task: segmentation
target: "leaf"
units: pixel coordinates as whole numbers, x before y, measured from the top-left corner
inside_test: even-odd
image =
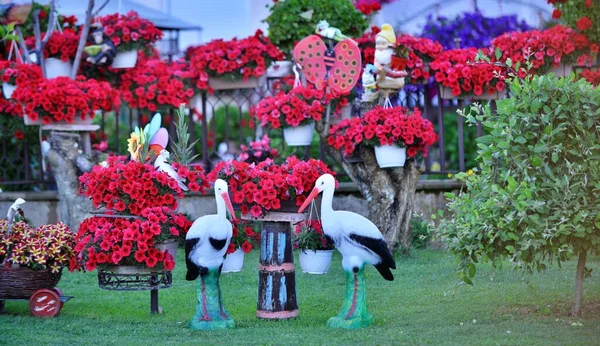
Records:
[[[531,161],[532,165],[535,167],[540,167],[542,163],[542,159],[538,156],[534,156]]]
[[[496,60],[500,60],[502,56],[502,50],[501,52],[500,48],[496,47],[495,50],[495,54]]]
[[[508,252],[510,253],[514,253],[515,251],[515,250],[514,246],[509,245],[505,247]]]
[[[473,277],[475,276],[476,272],[476,267],[473,263],[469,263],[467,267],[468,273],[468,277],[472,278]]]
[[[556,163],[557,162],[559,158],[557,153],[555,152],[553,152],[552,155],[551,160],[552,158],[552,162]]]
[[[507,58],[505,63],[507,63],[505,64],[509,67],[512,67],[512,60],[509,58]]]

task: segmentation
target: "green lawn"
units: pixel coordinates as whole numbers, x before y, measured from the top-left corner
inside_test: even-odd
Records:
[[[367,269],[369,311],[375,316],[375,325],[363,330],[332,330],[325,327],[326,320],[337,313],[343,299],[344,280],[339,256],[336,252],[329,274],[322,276],[297,273],[297,287],[300,315],[297,320],[277,322],[258,320],[255,316],[257,288],[257,251],[248,256],[242,273],[223,274],[222,282],[225,304],[237,324],[237,329],[228,331],[194,332],[186,328],[187,321],[193,316],[195,307],[195,287],[184,279],[183,251],[179,251],[173,287],[159,293],[164,314],[155,316],[149,314],[149,292],[114,292],[97,289],[96,273],[66,273],[58,286],[67,294],[76,297],[67,303],[58,318],[48,320],[36,319],[29,316],[26,302],[9,300],[6,307],[10,315],[0,316],[0,344],[23,345],[97,345],[112,344],[125,345],[274,344],[280,345],[301,344],[446,344],[457,345],[556,344],[569,345],[600,344],[600,258],[591,258],[588,265],[595,272],[584,284],[585,313],[581,319],[569,318],[575,262],[568,263],[561,269],[553,269],[528,277],[510,269],[493,270],[486,266],[480,268],[473,287],[458,282],[454,275],[455,258],[443,251],[415,251],[412,258],[399,258],[395,282],[384,281],[372,267]]]

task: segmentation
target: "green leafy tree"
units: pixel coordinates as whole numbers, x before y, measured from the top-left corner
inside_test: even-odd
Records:
[[[597,162],[600,158],[600,92],[582,80],[575,81],[570,78],[558,78],[552,74],[521,81],[515,79],[510,82],[511,97],[498,102],[497,114],[491,114],[488,108],[473,106],[473,112],[464,115],[469,122],[481,121],[489,134],[477,140],[479,171],[469,177],[464,173],[456,176],[466,182],[466,189],[457,196],[450,194],[449,210],[454,216],[442,222],[439,230],[450,250],[460,257],[460,277],[469,284],[476,273],[476,263],[491,262],[495,265],[507,259],[517,267],[529,272],[544,270],[549,263],[560,263],[573,257],[578,256],[573,314],[578,315],[580,311],[583,280],[588,271],[585,267],[587,253],[600,253],[600,167]]]
[[[276,45],[291,59],[291,52],[295,44],[305,37],[314,33],[318,22],[325,19],[332,26],[340,29],[343,34],[350,37],[359,37],[368,28],[368,18],[358,11],[354,6],[350,0],[286,0],[274,3],[270,10],[270,15],[265,21],[269,26],[269,38]]]

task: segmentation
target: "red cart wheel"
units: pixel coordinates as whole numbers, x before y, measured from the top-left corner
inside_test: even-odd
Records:
[[[62,295],[62,291],[61,290],[57,288],[53,288],[52,290],[56,292],[59,297],[59,301]],[[60,309],[58,310],[62,310],[62,309],[64,305],[64,303],[61,299],[60,305]]]
[[[55,317],[60,311],[62,307],[62,303],[58,294],[54,290],[48,289],[40,289],[33,294],[30,298],[29,302],[29,306],[31,314],[36,317]]]

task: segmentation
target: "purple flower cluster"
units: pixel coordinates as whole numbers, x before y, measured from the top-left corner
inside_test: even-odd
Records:
[[[485,17],[481,12],[477,11],[472,13],[465,13],[452,19],[441,17],[434,18],[429,14],[421,36],[440,42],[447,49],[455,49],[455,38],[461,38],[461,48],[475,47],[476,48],[482,48],[491,46],[492,39],[506,32],[520,31],[523,32],[531,29],[529,25],[524,21],[519,21],[516,15],[509,15],[493,18]]]

